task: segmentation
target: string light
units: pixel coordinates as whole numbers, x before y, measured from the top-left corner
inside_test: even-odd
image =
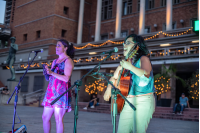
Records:
[[[102,82],[103,80],[104,79],[99,79],[97,80],[93,83],[91,84],[90,82],[89,85],[85,85],[85,93],[86,91],[89,95],[93,94],[97,94],[97,90],[98,91],[102,92],[107,86],[104,86],[106,85]]]
[[[165,80],[165,77],[161,76],[162,77],[157,78],[154,82],[155,89],[157,90],[156,93],[158,95],[160,95],[167,92],[172,88],[170,88],[169,86],[168,88],[170,79],[168,79],[166,84],[165,85],[163,81]]]
[[[100,47],[106,45],[108,43],[119,44],[123,44],[124,41],[120,42],[116,42],[109,40],[107,40],[107,41],[101,44],[97,44],[97,45],[89,43],[84,46],[80,47],[78,47],[74,46],[75,49],[83,49],[87,47],[88,46],[96,47]]]
[[[194,28],[192,27],[186,31],[183,32],[178,34],[177,33],[173,34],[169,34],[162,31],[160,31],[154,35],[150,37],[143,39],[146,41],[151,39],[159,35],[160,34],[167,35],[165,36],[170,36],[174,37],[175,36],[179,36],[185,34],[186,34]]]
[[[199,76],[198,72],[198,71],[194,73],[196,74],[193,74],[191,78],[187,81],[188,88],[189,90],[190,98],[194,99],[195,100],[199,99]]]

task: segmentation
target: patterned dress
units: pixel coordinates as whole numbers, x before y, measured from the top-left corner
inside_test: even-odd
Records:
[[[44,99],[42,103],[43,106],[46,107],[52,108],[55,107],[68,109],[67,112],[70,112],[71,110],[71,103],[70,105],[71,99],[71,91],[62,96],[57,102],[52,105],[50,103],[54,100],[71,87],[71,84],[70,79],[67,83],[58,79],[55,77],[50,75],[49,78],[49,82]],[[53,66],[51,70],[56,73],[62,75],[64,75],[65,61],[67,60],[66,58],[63,62],[59,63],[56,64],[57,59],[55,59],[52,64],[52,66]]]

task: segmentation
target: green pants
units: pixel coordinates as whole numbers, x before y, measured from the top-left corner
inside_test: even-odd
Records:
[[[129,106],[127,102],[126,101],[124,107],[120,115],[118,127],[118,133],[145,133],[149,123],[150,119],[151,119],[155,109],[155,99],[153,93],[149,95],[147,95],[136,97],[128,98],[126,99],[136,107],[136,111],[135,111]]]

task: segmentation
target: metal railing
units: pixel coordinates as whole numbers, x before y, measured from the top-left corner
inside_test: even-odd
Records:
[[[23,94],[23,100],[25,102],[23,102],[25,106],[26,104],[27,99],[31,99],[32,98],[38,100],[39,100],[39,105],[37,106],[40,106],[40,101],[42,97],[42,95],[43,97],[45,93],[43,93],[43,89],[41,89],[27,94]]]

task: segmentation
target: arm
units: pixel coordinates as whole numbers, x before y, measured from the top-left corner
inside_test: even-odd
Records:
[[[120,66],[118,66],[114,73],[113,77],[111,77],[109,81],[110,81],[114,84],[117,79],[118,79],[119,73],[119,71],[123,68]],[[109,84],[108,84],[107,88],[104,94],[104,96],[103,96],[105,101],[108,101],[111,96],[111,90],[112,86]]]
[[[134,73],[138,76],[140,77],[144,75],[145,77],[149,78],[151,70],[152,70],[151,64],[149,58],[145,56],[142,56],[141,59],[141,68],[138,68],[134,66],[129,62],[128,61],[124,61],[124,60],[121,62],[119,63],[126,69],[128,69]]]
[[[43,74],[45,77],[46,81],[49,81],[49,77],[52,76],[47,73],[48,68],[47,70],[48,66],[45,64],[41,65],[43,66]],[[55,63],[55,59],[52,63],[51,67],[51,71]]]
[[[71,76],[72,72],[72,71],[74,67],[73,61],[69,58],[69,59],[65,61],[64,75],[62,75],[52,72],[50,69],[46,68],[48,69],[47,72],[48,74],[53,76],[60,80],[65,81],[63,82],[68,82]]]
[[[91,102],[97,100],[97,98],[95,98],[90,101]]]
[[[12,44],[11,42],[11,47],[15,49],[17,52],[18,48],[18,45],[16,44]]]

